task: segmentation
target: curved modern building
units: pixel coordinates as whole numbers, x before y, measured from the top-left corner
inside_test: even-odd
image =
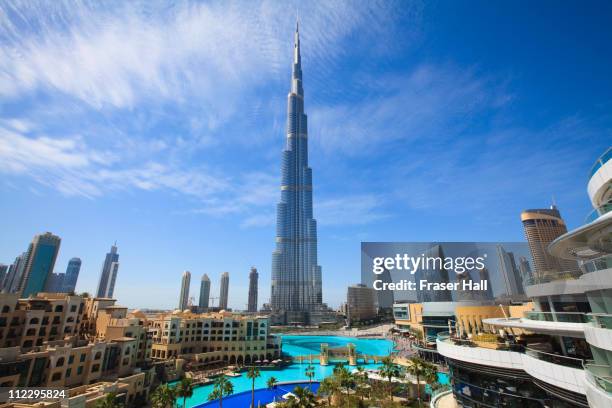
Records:
[[[302,77],[299,30],[296,26],[294,48],[291,89],[288,95],[286,139],[286,146],[282,155],[281,178],[281,199],[277,206],[276,248],[272,256],[271,305],[276,323],[285,323],[298,324],[311,323],[313,312],[321,308],[322,300],[321,268],[317,260],[317,224],[313,217],[312,182],[312,170],[308,165],[308,142],[307,117],[304,111],[304,93],[302,85]]]
[[[546,275],[535,274],[525,282],[525,292],[533,302],[534,310],[526,312],[522,317],[489,318],[482,321],[488,328],[487,335],[463,336],[456,331],[440,334],[436,342],[438,352],[445,357],[450,369],[455,399],[461,406],[478,407],[504,406],[553,407],[612,407],[612,162],[612,150],[608,149],[597,161],[589,175],[588,191],[594,210],[582,226],[558,236],[546,248],[546,254],[541,258],[554,260],[545,267],[555,266],[559,269],[549,268]],[[522,217],[522,221],[541,218],[558,223],[556,214],[529,211],[530,217]],[[580,268],[570,273],[562,266],[575,264]]]

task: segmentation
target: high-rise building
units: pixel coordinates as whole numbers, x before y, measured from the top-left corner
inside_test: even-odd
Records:
[[[522,256],[520,257],[519,258],[519,274],[520,272],[522,282],[526,282],[526,280],[530,278],[532,274],[531,267],[526,257]]]
[[[199,302],[198,305],[201,310],[208,309],[209,305],[210,291],[211,282],[207,274],[204,274],[201,279],[199,298]]]
[[[4,264],[0,264],[0,290],[2,289],[4,281],[7,275],[9,266]]]
[[[26,254],[25,252],[20,255],[16,257],[14,262],[10,266],[7,274],[4,280],[2,288],[2,293],[12,293],[16,292],[19,286],[25,264]]]
[[[224,310],[228,309],[228,302],[229,280],[229,272],[223,272],[221,276],[220,286],[219,305],[219,309]]]
[[[499,260],[500,275],[502,278],[506,295],[511,298],[515,296],[524,294],[523,286],[513,252],[509,252],[504,249],[502,245],[497,245],[497,252]]]
[[[119,255],[117,252],[117,247],[115,243],[111,248],[110,252],[106,254],[105,260],[103,264],[96,294],[96,297],[103,298],[112,298],[114,291],[114,287],[119,264]]]
[[[53,270],[60,246],[61,242],[61,238],[49,232],[35,236],[27,251],[26,256],[25,263],[18,291],[24,298],[44,291],[47,281]]]
[[[59,293],[63,292],[63,288],[65,275],[64,273],[52,273],[47,280],[45,288],[45,292],[54,293]]]
[[[431,268],[423,267],[418,268],[415,273],[415,282],[419,282],[422,280],[432,283],[438,283],[445,284],[449,283],[449,271],[444,267],[443,262],[438,262],[436,266]],[[442,291],[431,289],[423,289],[417,291],[417,296],[418,302],[450,302],[452,299],[451,291]],[[438,258],[442,260],[445,258],[444,252],[442,246],[437,244],[426,250],[423,257],[430,258]]]
[[[367,320],[376,318],[378,312],[377,307],[377,297],[376,290],[363,284],[348,286],[347,295],[347,319],[349,323]]]
[[[75,291],[76,285],[78,278],[82,262],[80,258],[74,257],[69,260],[65,274],[63,285],[62,292],[66,293],[70,293]],[[114,284],[113,287],[114,290]]]
[[[304,94],[302,84],[302,77],[299,30],[296,25],[294,46],[291,88],[288,97],[286,139],[286,146],[282,154],[281,177],[281,198],[277,208],[276,248],[272,256],[271,304],[277,321],[292,322],[308,322],[312,311],[320,309],[322,305],[322,284],[321,269],[317,261],[317,226],[313,214],[312,194],[313,190],[312,171],[308,164],[308,142],[307,117],[304,111]]]
[[[178,309],[183,310],[188,309],[189,303],[189,294],[191,275],[190,271],[185,271],[182,276],[181,288],[179,300]]]
[[[256,267],[251,267],[249,278],[249,284],[248,301],[247,312],[257,312],[258,308],[258,273]]]
[[[579,274],[578,266],[576,262],[553,257],[547,251],[549,244],[568,231],[565,223],[560,214],[559,210],[553,205],[548,209],[532,209],[526,210],[521,213],[521,219],[528,244],[533,261],[535,275],[540,277],[557,273],[574,273]]]

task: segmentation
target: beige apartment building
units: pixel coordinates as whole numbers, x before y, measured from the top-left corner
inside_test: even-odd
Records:
[[[195,314],[188,311],[181,311],[177,310],[171,313],[159,315],[149,322],[149,327],[153,332],[153,343],[151,355],[152,359],[166,359],[180,356],[188,360],[194,360],[201,363],[251,364],[257,361],[271,360],[280,358],[280,340],[276,337],[268,337],[269,323],[268,317],[248,315],[241,315],[223,311],[216,313]]]

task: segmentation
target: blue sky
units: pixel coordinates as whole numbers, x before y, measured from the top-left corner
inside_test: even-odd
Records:
[[[274,246],[274,209],[279,196],[280,163],[297,2],[78,2],[1,2],[0,6],[0,262],[11,263],[37,232],[52,231],[64,239],[55,271],[64,271],[70,257],[79,256],[84,260],[77,290],[94,291],[105,253],[116,239],[122,258],[115,296],[129,307],[175,307],[183,270],[192,271],[192,295],[196,297],[201,274],[208,273],[217,294],[220,273],[230,271],[230,306],[245,307],[249,267],[254,264],[260,271],[260,303],[268,299],[271,252]],[[315,216],[319,221],[319,249],[324,281],[324,300],[336,307],[344,298],[347,284],[359,281],[360,241],[522,241],[520,210],[549,205],[553,196],[570,227],[578,226],[590,210],[586,189],[587,171],[612,140],[612,5],[608,2],[347,2],[299,2],[306,109],[309,116],[310,158],[315,184]]]

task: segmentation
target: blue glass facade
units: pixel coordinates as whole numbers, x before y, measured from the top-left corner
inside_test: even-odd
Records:
[[[304,94],[302,84],[302,76],[299,32],[296,27],[292,71],[291,90],[288,96],[286,137],[286,146],[282,154],[281,171],[281,199],[277,206],[276,247],[272,257],[271,307],[276,312],[292,313],[291,320],[308,320],[308,312],[317,309],[322,303],[321,267],[317,264],[317,228],[316,221],[313,217],[312,192],[312,171],[308,164],[308,144],[307,117],[304,111]]]
[[[52,273],[60,246],[60,238],[50,233],[46,233],[41,235],[37,235],[34,239],[28,250],[26,257],[26,261],[21,288],[21,296],[27,297],[44,291],[48,280]]]

